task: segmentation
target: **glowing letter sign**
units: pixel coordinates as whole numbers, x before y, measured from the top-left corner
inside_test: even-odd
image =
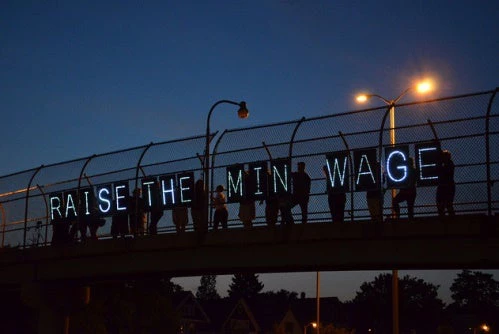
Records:
[[[364,150],[358,150],[354,151],[354,165],[356,173],[355,182],[355,191],[363,191],[376,189],[378,186],[377,182],[378,178],[378,172],[377,153],[376,149],[368,149]]]
[[[431,143],[427,144],[420,144],[415,146],[416,152],[416,162],[419,170],[418,175],[417,182],[419,186],[429,186],[436,185],[438,180],[437,168],[437,164],[439,160],[440,154],[440,147],[436,144]]]
[[[146,204],[146,208],[149,212],[154,205],[155,207],[160,205],[159,196],[156,195],[159,193],[159,186],[157,181],[156,178],[143,178],[142,181],[142,193],[144,200]]]
[[[385,153],[386,163],[385,163],[387,178],[387,186],[390,188],[401,188],[406,187],[409,180],[409,170],[408,166],[409,150],[409,146],[403,145],[405,146],[389,147],[385,147]]]
[[[290,194],[290,163],[288,159],[279,159],[281,160],[276,160],[272,162],[271,168],[272,182],[272,188],[271,190],[273,194],[281,195]]]
[[[192,202],[194,187],[194,175],[191,171],[187,173],[183,173],[178,175],[178,191],[179,195],[178,196],[180,200],[180,204],[184,205],[188,205]]]
[[[264,160],[263,162],[257,162],[249,164],[249,174],[247,178],[246,193],[246,197],[251,199],[258,200],[262,200],[266,198],[267,192],[267,180],[268,176],[267,171],[267,164]]]
[[[160,177],[160,191],[162,195],[161,197],[162,201],[162,204],[164,208],[172,208],[176,203],[175,181],[175,177],[174,173],[169,175],[165,175]]]
[[[55,222],[58,221],[62,220],[63,216],[61,211],[63,194],[61,193],[54,193],[49,195],[50,205],[50,212],[51,220]]]
[[[98,208],[100,213],[105,215],[113,213],[112,212],[112,196],[113,192],[112,185],[107,185],[98,186],[97,189]]]
[[[345,192],[349,190],[349,182],[348,159],[348,151],[339,151],[341,152],[336,152],[326,155],[326,159],[327,175],[328,179],[327,181],[333,192]]]
[[[124,181],[115,184],[114,190],[115,204],[115,208],[116,212],[126,212],[127,210],[129,199],[129,191],[128,182]]]
[[[227,181],[227,202],[239,202],[243,198],[245,189],[244,179],[243,174],[244,176],[244,165],[240,164],[231,166],[226,169]]]

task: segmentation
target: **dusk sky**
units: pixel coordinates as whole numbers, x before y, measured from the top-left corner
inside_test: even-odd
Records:
[[[361,108],[353,103],[356,92],[367,91],[392,99],[420,78],[432,77],[437,87],[430,97],[442,97],[494,89],[499,83],[499,1],[322,1],[316,0],[218,1],[15,1],[0,1],[0,102],[2,127],[0,132],[1,176],[39,166],[141,145],[204,134],[209,107],[219,99],[246,100],[251,116],[242,122],[225,106],[214,112],[211,123],[212,130],[221,130],[338,113]],[[344,300],[352,298],[362,282],[372,279],[378,272],[322,273],[322,293],[326,296],[337,296]],[[315,273],[261,275],[267,290],[285,288],[313,296],[315,292]],[[400,276],[408,273],[442,286],[439,291],[444,301],[449,301],[449,286],[458,271],[402,272]],[[193,290],[199,284],[199,278],[177,280]],[[226,292],[229,276],[219,277],[221,294]],[[408,94],[403,101],[414,101],[420,97]]]

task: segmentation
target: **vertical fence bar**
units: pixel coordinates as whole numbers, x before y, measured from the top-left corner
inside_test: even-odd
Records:
[[[384,192],[382,182],[383,182],[383,178],[381,166],[382,155],[383,141],[384,128],[388,115],[391,114],[392,108],[396,107],[395,106],[394,104],[389,104],[391,105],[388,105],[387,109],[383,117],[381,125],[379,132],[378,155],[377,160],[378,158],[379,162],[377,161],[378,165],[377,165],[379,170],[378,170],[377,174],[378,182],[380,182],[380,195],[379,193],[380,199],[381,221],[382,221],[384,214],[384,204],[383,206]]]
[[[96,155],[95,154],[89,157],[88,157],[81,169],[80,174],[78,178],[77,192],[76,197],[77,195],[77,209],[76,222],[77,230],[80,230],[80,217],[81,209],[80,211],[81,205],[81,200],[80,196],[81,182],[82,179],[86,168],[89,163]]]
[[[138,205],[139,201],[139,197],[135,195],[135,192],[138,187],[138,180],[139,170],[143,171],[141,167],[141,163],[145,154],[149,149],[151,147],[154,145],[151,141],[144,149],[141,154],[138,161],[136,167],[135,176],[134,183],[135,181],[135,186],[133,192],[133,197],[132,197],[135,202],[135,211],[134,215],[136,231],[138,230],[138,224],[139,220],[138,213],[139,210]],[[146,226],[146,231],[144,231],[144,233],[148,230],[148,226]]]
[[[305,117],[302,117],[297,123],[295,128],[294,129],[290,140],[289,147],[289,152],[288,156],[289,158],[290,166],[292,169],[292,162],[293,152],[294,140],[299,127],[306,119]]]
[[[494,99],[496,95],[499,90],[499,87],[496,87],[489,101],[486,116],[486,130],[485,134],[486,148],[486,166],[487,188],[487,197],[488,215],[491,216],[492,214],[492,191],[491,187],[492,187],[490,162],[490,116]]]
[[[349,168],[349,178],[350,198],[350,202],[351,222],[354,222],[354,184],[353,163],[350,149],[345,137],[341,131],[338,132],[338,133],[343,142],[347,152],[348,152]]]
[[[45,232],[44,245],[47,245],[48,227],[48,221],[49,211],[48,204],[47,200],[46,195],[42,187],[43,186],[41,186],[37,184],[36,186],[42,195],[45,205]]]
[[[25,208],[24,217],[24,223],[23,244],[23,248],[27,247],[26,246],[27,228],[27,227],[29,198],[30,190],[32,182],[34,178],[37,174],[44,166],[45,165],[41,165],[35,170],[30,179],[26,190]]]
[[[4,245],[5,234],[6,222],[6,217],[5,210],[1,202],[0,205],[0,210],[2,222],[2,241],[1,246],[3,249]]]
[[[227,128],[220,136],[214,146],[212,154],[211,162],[211,166],[208,166],[211,168],[210,173],[210,185],[206,185],[208,186],[209,193],[207,194],[208,198],[208,203],[210,203],[212,195],[211,194],[211,190],[214,189],[214,182],[213,184],[214,176],[214,169],[216,156],[218,149],[219,144],[224,136],[227,132]],[[209,227],[211,224],[211,220],[213,209],[212,205],[209,205],[207,221]]]

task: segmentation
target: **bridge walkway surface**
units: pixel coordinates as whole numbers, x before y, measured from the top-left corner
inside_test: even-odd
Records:
[[[410,222],[402,219],[378,224],[367,221],[340,224],[322,223],[297,224],[272,228],[261,226],[250,229],[236,228],[208,232],[204,234],[193,232],[137,237],[130,236],[122,239],[89,240],[84,243],[23,249],[3,249],[0,258],[0,284],[18,284],[24,282],[46,282],[62,280],[88,283],[101,280],[136,277],[159,274],[172,277],[201,275],[207,273],[229,274],[237,272],[283,272],[410,269],[453,269],[470,268],[499,269],[499,249],[498,216],[490,218],[485,215],[462,215],[440,219],[436,217],[417,218]]]

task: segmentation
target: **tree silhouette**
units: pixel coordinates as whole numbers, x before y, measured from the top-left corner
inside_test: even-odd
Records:
[[[428,283],[421,279],[415,278],[409,276],[405,276],[399,280],[399,306],[400,328],[403,330],[409,330],[414,329],[418,332],[428,333],[436,330],[444,304],[437,296],[438,286]],[[392,274],[380,274],[371,282],[362,284],[360,288],[352,302],[354,314],[354,326],[361,331],[371,328],[378,332],[391,332],[392,324]]]
[[[256,297],[262,290],[264,286],[259,280],[259,276],[257,274],[249,273],[243,274],[233,274],[232,281],[229,285],[228,295],[231,298],[237,299],[243,297],[249,299]]]
[[[287,302],[294,301],[298,299],[298,293],[293,291],[289,291],[284,289],[281,289],[277,291],[269,291],[262,293],[262,296],[267,297],[265,298],[277,300],[283,302]]]
[[[200,285],[197,289],[196,296],[199,299],[204,301],[209,300],[215,300],[220,299],[220,295],[218,293],[216,289],[216,275],[202,275],[200,281]]]
[[[494,280],[493,275],[477,271],[464,270],[458,274],[450,288],[452,294],[451,296],[454,302],[449,306],[449,311],[460,317],[465,316],[469,318],[471,323],[465,325],[469,326],[475,326],[480,323],[485,322],[495,326],[499,324],[497,320],[499,312],[499,281]]]

